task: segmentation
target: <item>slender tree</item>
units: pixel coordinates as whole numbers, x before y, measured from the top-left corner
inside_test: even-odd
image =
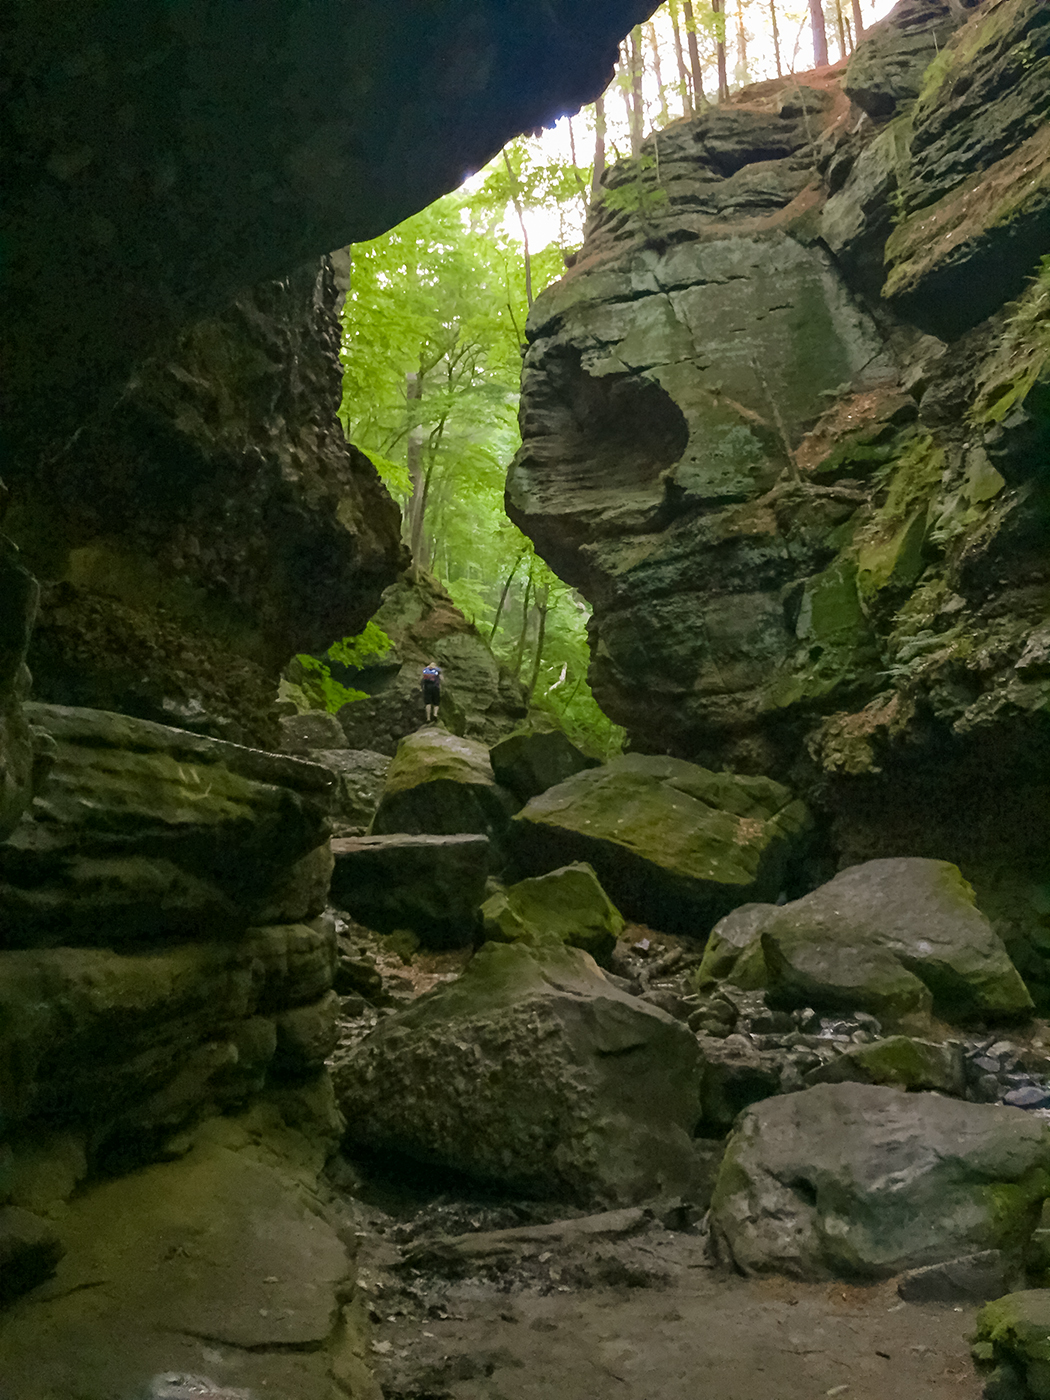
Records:
[[[502,588],[489,636],[490,643],[495,639],[515,574],[528,554],[528,549],[526,545],[521,551],[514,561],[507,575]]]
[[[550,584],[546,583],[536,587],[536,599],[538,619],[537,640],[533,667],[527,687],[527,694],[530,700],[536,688],[543,657],[550,598]]]
[[[694,108],[699,108],[704,102],[702,71],[699,54],[695,17],[692,0],[683,0],[683,9],[694,97]]]
[[[744,23],[744,6],[745,0],[737,0],[736,26],[737,36],[737,62],[735,71],[737,79],[741,84],[745,84],[748,80],[749,75],[747,49],[748,38]]]
[[[864,34],[864,26],[862,17],[860,0],[852,0],[853,26],[855,38],[855,42],[859,43]]]
[[[600,188],[601,177],[605,169],[606,155],[606,118],[604,100],[604,95],[600,95],[595,102],[595,146],[591,187],[592,199],[596,198]]]
[[[531,309],[533,302],[531,258],[527,231],[518,178],[511,164],[506,148],[503,149],[503,157],[510,184],[511,198],[522,235],[524,262],[526,297],[527,306]]]
[[[776,6],[776,0],[769,0],[769,8],[776,69],[778,78],[783,76],[778,20]],[[860,0],[855,0],[856,4]]]
[[[423,431],[420,420],[420,403],[422,399],[423,377],[420,371],[406,373],[405,386],[407,417],[407,467],[411,490],[408,513],[409,535],[409,546],[413,561],[417,562],[421,560],[425,503],[422,464]]]
[[[655,24],[650,20],[645,27],[646,36],[652,56],[653,72],[656,80],[660,112],[660,125],[666,125],[670,118],[666,90],[663,80],[659,47]]]
[[[628,106],[630,121],[630,135],[632,156],[639,156],[644,132],[643,76],[644,66],[641,25],[633,27],[630,33],[629,67],[630,77],[630,100]]]
[[[849,51],[847,43],[846,27],[844,21],[841,0],[834,0],[837,35],[840,49],[840,58],[845,60]]]
[[[716,56],[718,76],[718,93],[720,102],[726,100],[729,94],[726,59],[725,32],[724,0],[711,0],[712,13],[715,17],[716,33]]]
[[[683,115],[689,115],[695,108],[686,67],[680,29],[677,0],[668,0],[668,8],[671,20],[674,46],[679,77],[679,89],[682,103]]]
[[[808,0],[810,18],[813,41],[814,65],[817,67],[826,66],[829,60],[825,22],[822,0]]]

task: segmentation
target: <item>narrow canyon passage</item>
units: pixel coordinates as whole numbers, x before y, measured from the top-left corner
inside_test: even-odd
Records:
[[[0,20],[12,141],[5,143],[5,454],[0,485],[0,1400],[1021,1400],[1050,1400],[1050,14],[1046,0],[466,0],[211,6],[143,0],[134,11],[21,4]]]

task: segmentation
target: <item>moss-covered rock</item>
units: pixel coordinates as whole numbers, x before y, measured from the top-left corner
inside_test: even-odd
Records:
[[[675,759],[630,755],[579,774],[534,799],[513,819],[511,839],[515,858],[523,870],[538,872],[558,867],[568,859],[588,861],[622,912],[658,928],[703,936],[716,918],[742,900],[780,891],[793,858],[799,856],[810,821],[805,807],[785,787],[770,780],[717,773]]]
[[[6,1313],[0,1344],[0,1367],[6,1385],[23,1400],[75,1393],[87,1400],[151,1393],[150,1379],[165,1373],[210,1374],[236,1394],[282,1394],[302,1400],[329,1400],[336,1390],[371,1400],[378,1396],[364,1358],[368,1343],[363,1318],[349,1291],[350,1259],[336,1229],[316,1208],[325,1132],[331,1142],[333,1108],[317,1086],[299,1092],[297,1104],[271,1102],[235,1119],[213,1119],[182,1145],[178,1155],[129,1175],[90,1184],[70,1203],[57,1228],[66,1248],[54,1282],[36,1289]],[[208,1360],[202,1360],[202,1338],[208,1338]]]
[[[624,919],[605,893],[592,868],[584,863],[576,863],[535,878],[523,880],[491,896],[481,907],[485,938],[501,942],[522,942],[532,946],[547,944],[565,944],[587,951],[600,965],[607,961],[624,926]]]
[[[402,1153],[422,1162],[456,1169],[522,1194],[568,1199],[581,1206],[632,1204],[658,1194],[688,1191],[695,1170],[690,1137],[699,1115],[699,1056],[695,1040],[685,1026],[655,1007],[616,990],[586,954],[576,949],[487,943],[459,979],[421,997],[407,1009],[383,1020],[336,1071],[337,1090],[352,1141],[383,1153]]]
[[[974,903],[973,890],[949,862],[910,858],[869,861],[844,871],[812,893],[782,907],[746,908],[731,915],[713,932],[699,975],[735,979],[737,966],[750,987],[761,977],[772,1002],[787,1007],[811,1006],[831,1011],[864,1010],[892,1022],[923,1016],[932,1011],[950,1021],[1020,1019],[1033,1012],[1031,997],[999,938]]]
[[[853,1082],[884,1085],[908,1091],[927,1090],[961,1096],[965,1088],[963,1053],[960,1045],[946,1045],[895,1034],[868,1044],[851,1046],[835,1059],[807,1074],[806,1084]]]
[[[459,737],[433,723],[403,738],[385,777],[382,795],[371,828],[374,836],[398,833],[445,835],[476,832],[497,841],[503,837],[508,822],[517,805],[512,796],[496,782],[485,745]]]
[[[712,1226],[726,1253],[744,1273],[783,1273],[800,1278],[877,1278],[992,1248],[1020,1259],[1050,1188],[1050,1126],[1019,1110],[971,1104],[936,1094],[908,1094],[880,1086],[838,1083],[770,1099],[747,1110],[730,1139],[712,1201]]]
[[[436,660],[442,671],[440,715],[443,727],[458,736],[492,746],[523,722],[527,708],[524,687],[498,661],[484,637],[454,603],[447,591],[435,578],[415,568],[387,589],[373,621],[392,639],[393,648],[380,657],[364,658],[359,666],[349,667],[329,662],[336,679],[366,696],[342,707],[337,716],[352,748],[370,749],[393,755],[401,739],[417,730],[425,718],[420,679],[423,667]]]
[[[978,1370],[986,1379],[985,1395],[991,1400],[1047,1400],[1050,1395],[1050,1289],[1033,1289],[1008,1294],[986,1305],[977,1315],[972,1352]]]
[[[27,815],[4,846],[0,886],[0,947],[71,943],[119,944],[161,937],[216,937],[262,922],[280,922],[312,917],[323,911],[330,869],[326,849],[332,777],[326,770],[296,758],[261,752],[121,714],[33,704],[25,712],[54,744],[54,765]]]

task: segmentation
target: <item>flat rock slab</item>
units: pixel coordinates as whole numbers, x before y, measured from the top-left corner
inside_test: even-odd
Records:
[[[590,863],[612,900],[625,915],[666,931],[702,936],[723,913],[765,891],[768,898],[776,897],[793,856],[799,852],[810,821],[807,810],[785,787],[771,780],[719,773],[673,758],[630,755],[578,774],[530,801],[512,822],[512,851],[523,873],[537,875],[576,860]]]
[[[746,1274],[781,1273],[794,1277],[875,1279],[990,1249],[1021,1251],[1032,1232],[1040,1202],[1050,1191],[1050,1125],[1020,1110],[967,1103],[933,1094],[911,1094],[880,1086],[842,1084],[821,1086],[755,1104],[743,1115],[729,1141],[711,1203],[713,1227],[721,1249]]]
[[[729,915],[712,932],[699,975],[729,980],[745,987],[767,986],[771,1005],[832,1011],[863,1010],[889,1022],[933,1013],[952,1022],[1020,1019],[1033,1012],[1031,996],[988,920],[976,907],[972,889],[950,862],[913,858],[891,858],[852,866],[807,896],[783,906],[746,906]]]
[[[425,947],[465,946],[474,938],[490,865],[490,841],[481,834],[429,835],[397,834],[332,840],[335,863],[331,891],[332,901],[364,926],[386,933],[405,928],[415,931]]]
[[[55,763],[26,816],[4,846],[0,882],[0,946],[71,943],[117,943],[144,938],[227,936],[235,929],[308,917],[323,910],[328,871],[324,869],[318,909],[316,881],[301,879],[296,867],[326,843],[333,777],[326,769],[293,757],[259,751],[121,714],[62,706],[30,704],[25,713],[55,741]]]
[[[617,990],[587,954],[575,949],[487,943],[458,978],[417,999],[408,1009],[383,1020],[335,1070],[336,1089],[352,1141],[368,1149],[447,1167],[526,1195],[567,1200],[584,1207],[623,1206],[689,1189],[697,1169],[690,1138],[699,1114],[699,1055],[694,1037],[683,1024],[651,1005]]]
[[[337,1292],[346,1280],[350,1261],[334,1229],[313,1209],[302,1165],[293,1158],[281,1160],[278,1137],[257,1146],[254,1134],[224,1120],[214,1120],[185,1157],[94,1186],[72,1203],[60,1226],[68,1249],[55,1277],[8,1311],[0,1328],[0,1373],[10,1394],[21,1400],[51,1400],[58,1395],[87,1400],[150,1394],[151,1381],[166,1374],[206,1375],[225,1393],[242,1389],[283,1400],[330,1400],[342,1325]]]

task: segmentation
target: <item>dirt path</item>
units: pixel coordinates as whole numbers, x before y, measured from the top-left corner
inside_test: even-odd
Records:
[[[374,1360],[386,1400],[724,1400],[980,1400],[981,1386],[970,1363],[967,1338],[973,1330],[974,1308],[900,1302],[893,1281],[870,1286],[796,1284],[784,1279],[748,1281],[711,1262],[702,1233],[669,1229],[640,1210],[583,1220],[451,1237],[424,1226],[361,1220],[359,1278],[371,1302]]]

